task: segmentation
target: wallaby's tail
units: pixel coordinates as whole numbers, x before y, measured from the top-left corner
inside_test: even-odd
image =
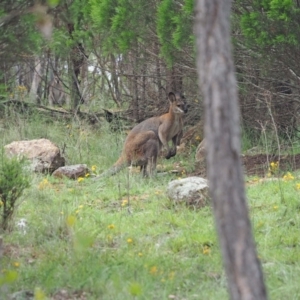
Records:
[[[108,177],[116,174],[124,168],[127,166],[126,162],[123,156],[121,156],[112,167],[105,171],[99,175],[93,178],[96,179],[102,178],[104,177]]]

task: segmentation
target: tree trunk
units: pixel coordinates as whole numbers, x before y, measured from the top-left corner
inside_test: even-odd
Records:
[[[116,99],[115,102],[119,104],[117,105],[120,106],[121,98],[119,87],[119,77],[118,72],[119,74],[118,62],[117,58],[112,54],[111,55],[111,71],[110,69],[111,77],[111,81],[113,85],[114,89],[113,87],[114,98]]]
[[[81,43],[76,43],[72,48],[69,55],[68,71],[69,79],[69,83],[72,109],[75,111],[79,111],[80,104],[84,103],[84,100],[81,93],[80,89],[80,85],[79,78],[80,72],[83,62],[86,58],[83,46]],[[73,38],[74,26],[74,24],[70,23],[67,24],[67,25],[70,37]]]
[[[171,66],[173,67],[167,69],[168,74],[167,85],[167,91],[170,91],[182,93],[183,92],[183,88],[182,77],[181,72],[179,72],[179,69],[174,66]]]
[[[133,52],[133,100],[132,104],[133,110],[133,116],[134,120],[139,121],[139,93],[138,82],[139,78],[138,74],[139,60],[138,58],[139,54],[138,43],[136,46],[136,53]],[[134,54],[136,55],[135,57]]]
[[[48,98],[48,88],[49,74],[50,58],[51,60],[50,53],[51,55],[50,49],[48,49],[45,55],[45,63],[44,70],[45,68],[44,75],[44,82],[43,87],[44,85],[43,94],[43,104],[45,104]]]
[[[42,78],[41,73],[41,68],[42,70],[41,63],[41,59],[38,57],[36,57],[35,62],[35,66],[33,72],[33,77],[30,92],[30,99],[35,103],[40,104],[41,100],[38,96],[38,88],[40,84]]]
[[[214,212],[231,298],[235,300],[254,300],[267,299],[266,290],[260,263],[257,257],[246,201],[243,174],[240,157],[240,138],[239,115],[236,81],[231,51],[230,38],[230,19],[231,0],[197,0],[196,15],[196,25],[195,29],[197,40],[197,47],[198,51],[197,60],[200,83],[204,97],[205,113],[205,135],[207,150],[207,167]]]
[[[85,58],[82,64],[81,79],[81,94],[83,99],[85,99],[85,104],[88,104],[89,94],[90,93],[89,91],[90,87],[89,83],[89,79],[88,62]]]

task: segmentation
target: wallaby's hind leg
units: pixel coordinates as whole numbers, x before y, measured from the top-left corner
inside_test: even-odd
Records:
[[[144,164],[140,167],[140,171],[143,177],[147,177],[147,164],[148,163]]]
[[[159,140],[153,131],[149,131],[147,137],[148,135],[148,137],[147,141],[143,144],[143,153],[144,157],[143,158],[143,162],[141,166],[141,171],[144,177],[145,176],[152,176],[156,168],[157,157],[159,153],[160,148],[160,144]]]
[[[147,162],[146,167],[145,165],[147,175],[151,177],[154,173],[156,169],[157,157],[159,153],[159,141],[156,137],[155,139],[149,140],[147,144],[148,147],[146,152]]]
[[[148,160],[147,169],[147,173],[150,175],[148,176],[153,176],[156,169],[157,157],[158,156],[153,156],[154,157],[150,157]]]

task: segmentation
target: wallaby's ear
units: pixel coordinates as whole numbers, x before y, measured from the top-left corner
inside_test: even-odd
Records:
[[[170,92],[168,96],[169,100],[172,102],[176,101],[176,97],[174,93],[172,92]]]

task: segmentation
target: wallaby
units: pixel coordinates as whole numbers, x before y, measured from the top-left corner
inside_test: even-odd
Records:
[[[185,98],[178,93],[170,92],[168,96],[170,104],[169,112],[160,116],[147,119],[135,126],[129,133],[125,141],[122,154],[115,164],[108,170],[100,175],[101,177],[115,174],[128,165],[141,166],[141,171],[144,176],[151,176],[156,168],[157,157],[162,146],[167,150],[167,154],[164,157],[168,159],[176,155],[176,147],[179,143],[182,136],[183,124],[182,116],[187,110]],[[173,148],[169,147],[168,143],[171,139],[173,143]]]

